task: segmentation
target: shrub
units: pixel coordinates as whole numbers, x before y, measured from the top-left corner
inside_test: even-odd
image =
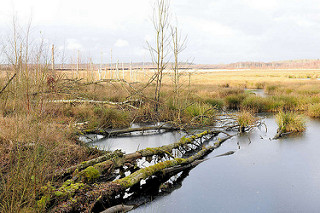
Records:
[[[305,130],[306,126],[305,124],[306,122],[303,116],[293,112],[286,112],[280,111],[276,116],[276,121],[278,125],[279,129],[282,133],[291,132],[302,132]]]

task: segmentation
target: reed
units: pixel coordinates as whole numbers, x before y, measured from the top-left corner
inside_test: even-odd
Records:
[[[317,104],[310,104],[308,107],[308,109],[307,114],[311,117],[316,118],[320,118],[320,103],[315,103]]]
[[[303,132],[306,128],[306,122],[305,118],[301,115],[294,112],[286,112],[280,111],[276,116],[276,121],[278,125],[278,129],[283,133],[291,132],[292,133],[299,132]]]

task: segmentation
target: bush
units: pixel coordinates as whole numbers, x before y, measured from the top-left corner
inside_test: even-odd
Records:
[[[303,116],[293,112],[286,112],[280,111],[276,116],[276,121],[278,125],[280,131],[284,133],[289,132],[302,132],[305,130],[306,126],[305,124],[306,122]]]

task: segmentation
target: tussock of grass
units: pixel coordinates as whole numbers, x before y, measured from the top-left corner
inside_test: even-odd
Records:
[[[308,112],[307,112],[310,117],[316,118],[320,118],[320,103],[316,103],[318,104],[310,104],[308,107]]]
[[[187,115],[191,116],[192,117],[203,115],[207,115],[211,114],[212,116],[213,112],[212,107],[210,105],[202,103],[196,103],[187,107],[185,111],[186,111]]]
[[[244,132],[245,128],[251,125],[253,125],[256,120],[256,119],[253,114],[253,113],[247,110],[243,110],[239,112],[236,117],[237,121],[238,125],[239,123],[240,129],[239,127],[240,132]]]
[[[221,99],[206,99],[205,102],[206,103],[217,109],[222,109],[224,106],[224,101]]]
[[[280,111],[276,116],[276,121],[278,125],[279,129],[282,133],[291,132],[293,133],[298,132],[302,132],[305,130],[306,126],[306,121],[304,117],[294,112],[286,112]]]
[[[242,103],[244,100],[246,96],[247,95],[241,94],[233,94],[235,95],[230,95],[225,98],[226,105],[228,109],[235,109],[235,110],[240,108]]]
[[[243,108],[252,110],[256,112],[261,112],[270,110],[270,105],[268,101],[268,99],[254,95],[249,95],[251,96],[246,97],[242,103],[242,106]]]

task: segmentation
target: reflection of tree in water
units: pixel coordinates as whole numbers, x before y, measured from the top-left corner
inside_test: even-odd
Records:
[[[146,180],[146,183],[142,185],[137,184],[137,186],[131,188],[128,192],[128,194],[132,194],[131,196],[125,199],[123,199],[123,203],[127,205],[133,205],[137,207],[139,206],[147,203],[153,201],[159,197],[167,195],[171,193],[175,190],[180,188],[182,185],[183,180],[189,175],[189,173],[190,169],[183,171],[173,175],[168,175],[160,178],[160,177],[155,176]]]

